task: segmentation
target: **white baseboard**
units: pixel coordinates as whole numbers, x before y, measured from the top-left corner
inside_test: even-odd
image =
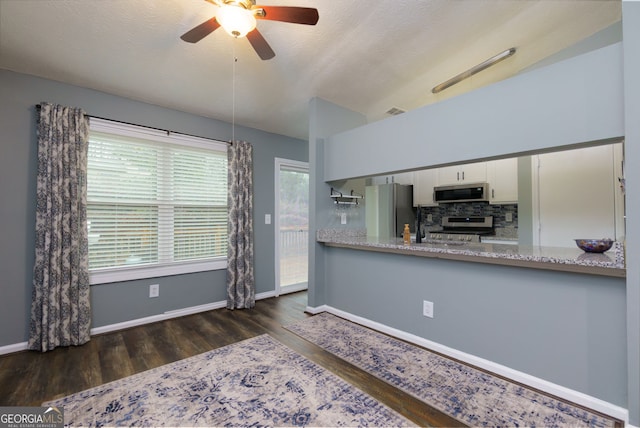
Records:
[[[302,291],[308,289],[308,285],[305,281],[305,283],[302,283],[293,285],[285,286],[280,288],[280,293],[275,296],[290,294],[291,293]]]
[[[224,308],[226,307],[226,301],[219,301],[217,302],[169,311],[156,315],[104,326],[91,329],[91,335],[101,334],[120,330],[146,324],[184,316],[207,311]],[[276,296],[275,295],[275,291],[256,294],[255,299],[260,300]]]
[[[18,343],[9,345],[1,346],[0,349],[0,355],[2,355],[28,350],[28,342],[20,342],[22,343]]]
[[[403,331],[385,325],[326,305],[315,307],[307,307],[306,312],[313,314],[327,312],[372,329],[440,353],[513,380],[594,410],[625,421],[627,427],[629,414],[627,409],[585,394],[508,367],[449,347]]]
[[[308,306],[305,308],[305,312],[315,315],[322,312],[330,312],[331,314],[331,310],[335,310],[331,307],[326,305],[322,305],[317,307],[312,307]]]
[[[90,329],[90,333],[92,336],[116,331],[151,323],[207,311],[226,307],[226,301],[220,301],[211,303],[184,308],[175,310],[167,311],[162,314],[155,315],[103,326]],[[23,342],[0,347],[0,355],[8,354],[28,350],[28,342]],[[256,294],[255,299],[260,300],[268,298],[275,297],[275,290],[267,292]]]
[[[155,315],[107,325],[91,329],[91,336],[95,335],[107,333],[152,323],[197,313],[226,307],[226,301],[221,301],[208,304],[179,309],[177,310],[167,311],[162,314]]]
[[[261,300],[269,298],[276,297],[276,294],[274,289],[273,291],[265,292],[256,294],[255,299],[256,300]]]

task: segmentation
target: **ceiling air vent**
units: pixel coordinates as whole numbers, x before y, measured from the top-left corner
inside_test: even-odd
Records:
[[[406,112],[405,110],[400,109],[396,107],[391,107],[386,113],[390,115],[399,115]]]

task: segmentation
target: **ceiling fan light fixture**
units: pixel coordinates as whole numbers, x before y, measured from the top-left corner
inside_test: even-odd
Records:
[[[234,37],[239,38],[244,37],[256,27],[256,20],[252,11],[241,6],[231,5],[222,5],[216,15],[216,18],[222,28],[229,34]]]
[[[217,7],[216,15],[193,28],[179,37],[184,41],[190,43],[198,42],[221,27],[230,35],[235,38],[246,37],[254,50],[262,60],[268,60],[274,57],[275,53],[260,32],[256,27],[256,19],[285,22],[297,24],[314,25],[318,22],[319,17],[318,10],[314,8],[290,6],[257,6],[254,0],[205,0]]]

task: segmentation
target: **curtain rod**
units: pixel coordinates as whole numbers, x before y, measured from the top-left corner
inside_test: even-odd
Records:
[[[85,117],[98,119],[108,121],[129,125],[134,126],[144,127],[145,128],[164,132],[168,135],[174,134],[178,134],[192,137],[201,138],[212,139],[196,135],[164,129],[160,128],[137,124],[129,122],[101,117],[87,114],[85,113]],[[233,145],[233,141],[215,140],[216,141],[222,142],[228,145]],[[41,104],[36,104],[35,106],[38,110],[41,109]]]

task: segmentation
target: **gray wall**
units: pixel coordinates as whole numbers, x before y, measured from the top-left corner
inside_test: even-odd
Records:
[[[341,180],[441,165],[525,154],[541,150],[624,136],[622,44],[618,43],[555,64],[513,77],[450,99],[331,136],[325,143],[324,181]],[[366,162],[353,162],[365,153],[372,153],[376,155],[369,157]]]
[[[309,147],[310,185],[310,209],[309,228],[311,235],[309,250],[309,284],[308,301],[310,306],[318,306],[324,303],[325,299],[324,260],[323,246],[315,241],[315,231],[326,226],[330,223],[329,214],[333,209],[333,201],[329,198],[331,186],[323,181],[324,149],[324,138],[330,135],[365,124],[367,119],[361,114],[333,104],[319,98],[312,98],[309,105]]]
[[[637,162],[640,157],[640,19],[640,1],[623,1],[624,72],[625,102],[625,150],[626,164],[625,175],[627,186],[626,198],[627,268],[627,300],[626,304],[627,324],[628,399],[631,416],[630,421],[634,426],[640,426],[640,236],[640,169]]]
[[[322,303],[484,358],[628,409],[632,425],[640,425],[638,374],[640,275],[636,261],[640,258],[640,214],[631,218],[631,205],[640,206],[631,189],[640,187],[640,175],[627,169],[627,199],[628,279],[622,279],[420,258],[323,247],[324,264],[316,266],[324,275]],[[448,100],[326,138],[321,168],[327,181],[382,174],[436,165],[525,154],[588,142],[604,142],[626,134],[627,159],[640,159],[639,125],[638,79],[629,78],[623,83],[623,57],[626,76],[640,76],[638,38],[640,2],[625,2],[625,10],[635,9],[623,16],[626,43],[618,43],[547,66]],[[421,317],[420,301],[434,301],[435,319]],[[369,153],[367,162],[352,162],[363,152]]]
[[[3,70],[0,70],[0,201],[0,311],[0,346],[19,343],[27,340],[32,282],[36,173],[35,104],[46,101],[82,108],[91,115],[226,141],[231,140],[231,124],[127,99],[100,92]],[[92,286],[93,328],[163,313],[168,310],[173,310],[226,300],[225,287],[226,274],[224,270]],[[308,161],[308,145],[303,141],[236,125],[235,138],[250,141],[254,145],[255,217],[255,273],[257,294],[275,290],[274,232],[273,225],[264,225],[264,214],[274,212],[274,157]],[[148,284],[160,283],[160,298],[148,299]]]
[[[326,304],[339,309],[427,339],[599,398],[626,408],[625,281],[620,279],[454,261],[334,248],[326,248]],[[434,319],[425,318],[422,314],[422,300],[434,302]]]
[[[518,157],[518,195],[519,217],[518,227],[519,231],[518,237],[520,245],[533,245],[533,197],[531,156]]]

